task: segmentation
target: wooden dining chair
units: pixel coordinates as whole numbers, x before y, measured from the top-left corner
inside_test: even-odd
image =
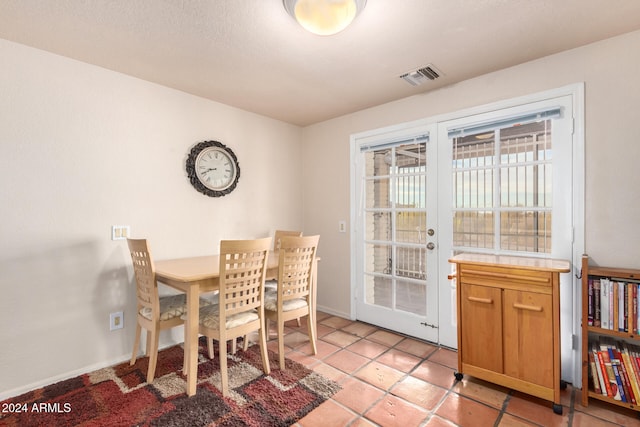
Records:
[[[280,249],[282,237],[289,236],[299,237],[303,235],[302,231],[276,230],[274,234],[274,239],[273,250],[276,254]],[[267,289],[271,287],[275,288],[277,285],[277,273],[276,276],[267,276]],[[296,321],[298,327],[301,326],[301,322],[299,318]]]
[[[282,237],[279,253],[279,264],[276,290],[267,290],[265,296],[265,314],[267,321],[272,320],[277,321],[278,348],[280,369],[285,369],[284,352],[284,325],[287,321],[300,318],[306,315],[308,332],[313,354],[317,354],[315,330],[314,324],[315,318],[312,301],[316,284],[313,279],[314,275],[315,261],[319,237],[315,236],[298,237],[288,236]]]
[[[180,318],[186,311],[186,294],[159,297],[158,290],[158,283],[156,279],[153,259],[146,239],[127,239],[128,246],[132,260],[136,284],[137,312],[136,330],[134,343],[130,365],[135,364],[139,349],[142,327],[147,331],[146,348],[145,355],[150,357],[147,373],[147,382],[151,383],[154,379],[157,362],[159,335],[160,331],[183,325],[184,321]],[[209,305],[208,300],[200,299],[200,306]]]
[[[276,252],[280,249],[281,245],[281,241],[282,237],[287,236],[294,236],[299,237],[303,235],[303,231],[294,231],[280,230],[276,230],[274,234],[273,249],[274,252]]]
[[[303,235],[303,231],[280,230],[276,230],[274,234],[273,245],[273,252],[277,253],[280,248],[281,241],[282,237],[287,236],[296,236],[298,237]],[[270,271],[267,271],[267,275],[265,281],[265,286],[267,290],[271,288],[275,289],[277,285],[277,271],[275,275],[270,275]],[[247,336],[243,336],[243,350],[246,351],[247,350],[249,341]],[[232,342],[232,353],[236,354],[237,347],[237,343],[235,339]],[[301,322],[299,318],[296,321],[298,327],[301,326]]]
[[[294,236],[299,237],[303,235],[303,232],[299,231],[276,230],[274,234],[273,245],[273,252],[276,253],[279,251],[282,237],[289,236]],[[267,283],[267,287],[271,286],[275,287],[276,282],[277,278],[277,273],[274,275],[270,275],[268,274],[266,279]]]
[[[213,338],[219,342],[219,351],[222,395],[226,397],[229,393],[227,365],[227,341],[257,331],[258,334],[264,373],[269,375],[270,369],[267,351],[264,311],[264,287],[269,249],[271,245],[271,237],[253,240],[229,240],[220,242],[220,253],[219,304],[200,308],[199,333],[207,337],[209,357],[214,359]]]

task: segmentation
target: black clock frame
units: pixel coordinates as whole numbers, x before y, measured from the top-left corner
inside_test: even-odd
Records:
[[[195,189],[201,193],[210,197],[221,197],[227,195],[235,189],[239,180],[240,174],[240,170],[239,163],[235,154],[230,148],[220,142],[211,140],[212,141],[204,141],[197,144],[191,149],[186,161],[186,171],[190,182]],[[205,186],[197,177],[195,161],[201,151],[210,147],[217,147],[227,152],[233,161],[236,172],[234,181],[226,188],[222,190],[213,190]]]

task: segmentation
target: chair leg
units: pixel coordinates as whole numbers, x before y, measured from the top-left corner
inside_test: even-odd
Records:
[[[248,349],[248,335],[245,335],[243,338],[243,351],[247,351]]]
[[[214,359],[215,355],[214,349],[213,338],[207,337],[207,345],[209,358],[212,360]]]
[[[271,340],[270,329],[270,319],[265,317],[265,327],[266,339],[267,341]]]
[[[188,373],[187,364],[188,359],[189,361],[188,350],[188,344],[185,335],[185,340],[183,344],[183,359],[182,374],[186,377]]]
[[[285,369],[284,345],[284,320],[279,316],[277,321],[278,337],[277,336],[278,341],[279,364],[281,370]]]
[[[299,328],[301,325],[301,321],[299,317],[296,319],[297,325]]]
[[[134,343],[133,347],[132,356],[130,361],[130,365],[134,365],[136,361],[139,350],[140,341],[141,333],[141,329],[142,329],[139,323],[137,323],[136,328]]]
[[[146,356],[150,356],[151,353],[150,352],[152,348],[152,334],[150,330],[147,330],[146,344],[145,353],[144,355]]]
[[[234,354],[236,353],[237,349],[237,338],[233,338],[235,339],[232,339],[232,346],[231,353]]]
[[[219,363],[220,367],[221,381],[221,385],[222,393],[223,397],[227,397],[229,393],[228,386],[227,358],[227,348],[226,341],[221,335],[219,338],[219,357],[220,361]]]
[[[265,324],[263,320],[262,325],[258,332],[258,336],[261,353],[262,361],[263,359],[263,370],[266,375],[270,375],[270,367],[268,355],[266,334],[265,328]]]
[[[185,354],[183,358],[182,374],[185,376],[187,376],[187,363],[188,357],[186,356],[186,352],[184,352]],[[186,341],[183,345],[186,347],[187,345]]]
[[[316,355],[317,353],[316,340],[316,336],[315,329],[313,324],[314,320],[310,312],[307,318],[307,325],[309,337],[312,348],[313,354]]]
[[[151,347],[149,350],[149,363],[147,375],[147,383],[152,383],[154,378],[157,362],[158,353],[159,333],[158,329],[154,327],[154,331],[150,331],[151,338],[150,341]]]

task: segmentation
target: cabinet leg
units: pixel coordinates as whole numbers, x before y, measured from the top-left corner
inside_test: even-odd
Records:
[[[459,372],[455,372],[454,375],[454,376],[457,381],[461,381],[463,378],[463,374]]]
[[[561,380],[560,383],[560,389],[562,390],[566,390],[568,383],[565,381]]]
[[[563,411],[562,405],[553,403],[553,411],[555,414],[562,415]]]

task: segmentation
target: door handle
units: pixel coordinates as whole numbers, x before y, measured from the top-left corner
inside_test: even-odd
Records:
[[[435,244],[433,242],[429,242],[428,244],[427,242],[426,248],[429,250],[433,250],[435,248]]]

